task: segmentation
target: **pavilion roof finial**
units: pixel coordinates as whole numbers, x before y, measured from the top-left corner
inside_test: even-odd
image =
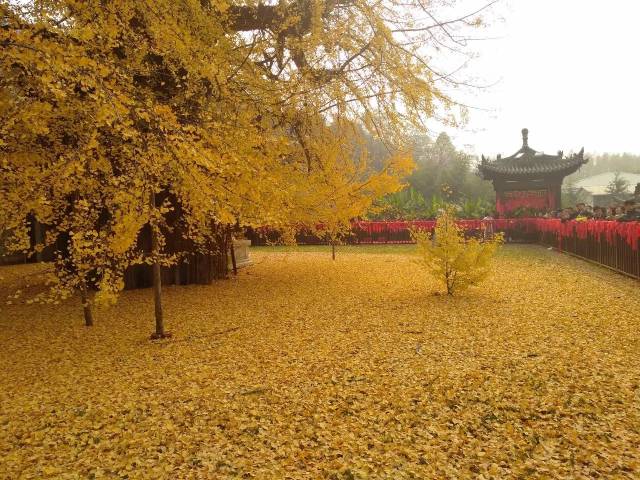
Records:
[[[522,128],[522,147],[511,156],[503,157],[499,154],[494,161],[485,160],[478,167],[480,175],[487,180],[524,180],[528,179],[532,180],[549,179],[553,177],[554,181],[575,172],[588,161],[583,156],[583,149],[580,153],[571,155],[565,158],[562,151],[558,151],[557,155],[549,155],[536,151],[528,145],[528,128]]]

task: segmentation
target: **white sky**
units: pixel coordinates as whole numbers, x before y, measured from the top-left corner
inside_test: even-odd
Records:
[[[480,56],[471,63],[466,73],[482,79],[486,85],[498,82],[492,87],[474,91],[463,101],[490,111],[471,111],[470,122],[461,130],[446,129],[456,145],[477,154],[495,156],[498,152],[509,156],[521,146],[521,128],[528,127],[530,147],[550,153],[576,151],[584,146],[587,152],[640,153],[640,0],[502,0],[501,5],[493,11],[495,18],[503,18],[485,31],[486,36],[500,38],[479,42],[476,48]]]

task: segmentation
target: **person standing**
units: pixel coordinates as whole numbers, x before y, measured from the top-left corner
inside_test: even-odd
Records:
[[[482,220],[481,223],[483,238],[483,240],[489,240],[493,238],[494,234],[494,219],[489,212]]]

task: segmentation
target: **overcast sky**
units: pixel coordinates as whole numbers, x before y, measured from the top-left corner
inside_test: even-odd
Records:
[[[495,86],[466,94],[465,101],[488,111],[472,110],[469,124],[462,130],[448,130],[456,145],[477,154],[512,154],[521,146],[521,128],[529,128],[529,145],[536,149],[551,153],[561,149],[566,153],[585,147],[586,152],[628,152],[640,154],[640,0],[502,0],[502,5],[493,11],[496,21],[485,33],[499,39],[477,42],[480,56],[470,64],[467,73]]]

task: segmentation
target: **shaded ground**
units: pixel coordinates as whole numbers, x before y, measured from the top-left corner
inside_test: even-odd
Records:
[[[640,466],[640,300],[638,282],[538,247],[505,246],[496,264],[497,273],[481,287],[455,299],[431,294],[437,288],[419,269],[407,246],[391,248],[395,253],[362,255],[339,251],[336,263],[325,252],[252,250],[256,264],[232,280],[208,286],[167,287],[164,303],[173,340],[153,343],[147,339],[153,329],[151,290],[125,292],[116,308],[96,313],[96,327],[85,329],[77,299],[59,306],[7,305],[0,310],[0,478],[257,478],[262,479],[353,478],[639,478]],[[6,289],[21,274],[18,267],[0,267],[0,289]]]

